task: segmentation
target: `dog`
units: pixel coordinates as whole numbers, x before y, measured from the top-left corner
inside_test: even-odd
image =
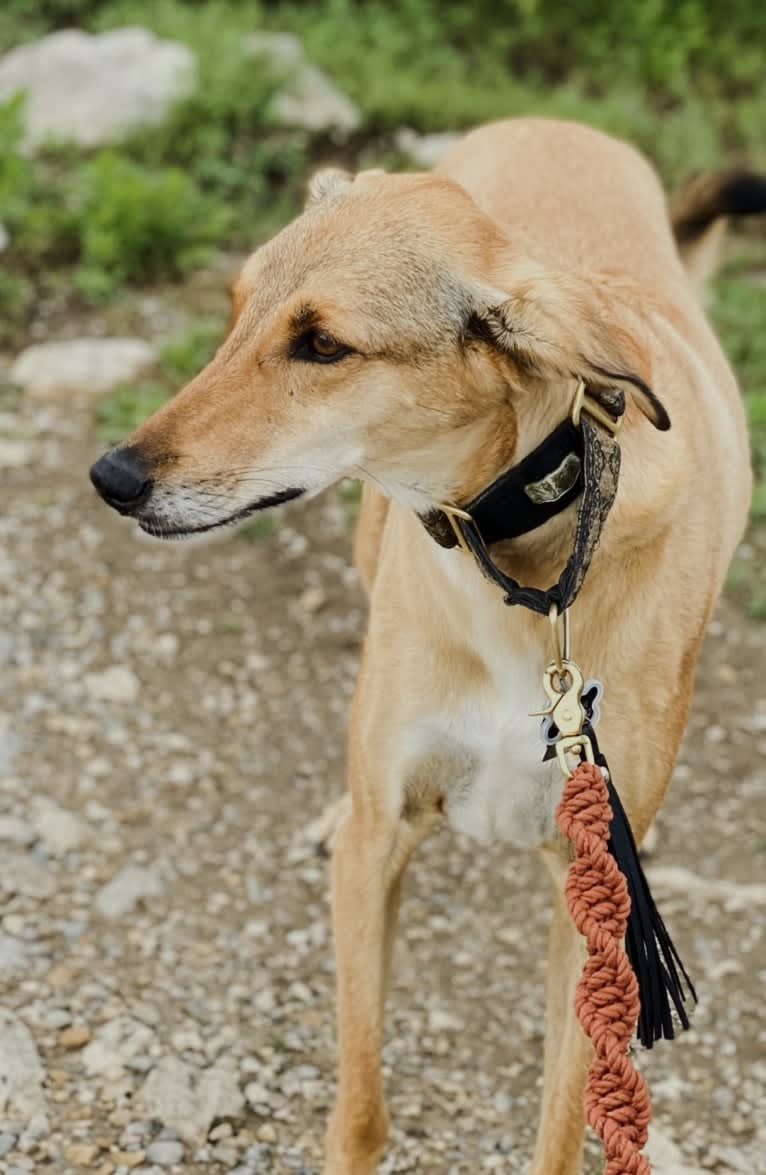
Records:
[[[603,406],[620,393],[624,408],[619,489],[572,612],[577,661],[606,687],[599,732],[639,844],[664,797],[687,716],[700,642],[749,511],[751,477],[745,419],[736,381],[699,303],[698,287],[712,263],[711,242],[726,215],[766,210],[766,181],[740,171],[707,177],[684,192],[673,221],[651,165],[630,146],[578,124],[523,118],[484,126],[457,142],[429,175],[323,170],[313,179],[305,212],[247,260],[233,290],[230,332],[210,364],[184,389],[92,468],[92,481],[105,500],[151,535],[175,540],[235,523],[258,510],[317,493],[345,476],[364,481],[354,557],[371,605],[347,743],[349,798],[334,843],[332,897],[338,992],[339,1079],[326,1142],[326,1175],[368,1175],[378,1168],[388,1129],[380,1066],[384,1007],[403,872],[418,845],[442,820],[477,839],[540,849],[551,873],[554,911],[550,935],[542,1110],[532,1175],[573,1175],[582,1168],[584,1082],[591,1050],[573,1011],[573,991],[585,956],[562,895],[569,850],[556,831],[554,812],[563,784],[555,763],[543,762],[533,710],[551,654],[549,624],[528,608],[508,607],[454,527],[454,509],[476,500],[569,418],[576,388]],[[573,544],[578,505],[574,498],[539,526],[490,546],[491,563],[507,576],[542,590],[557,577]],[[432,525],[438,517],[455,529],[452,543]]]

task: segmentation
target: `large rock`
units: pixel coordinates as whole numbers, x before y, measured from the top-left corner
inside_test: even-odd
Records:
[[[200,1070],[176,1057],[166,1055],[149,1074],[139,1094],[139,1101],[147,1115],[158,1120],[190,1144],[203,1142],[210,1127],[217,1118],[237,1118],[243,1111],[245,1100],[238,1084],[238,1069],[232,1058],[222,1057],[211,1067]]]
[[[12,366],[10,376],[11,382],[19,384],[29,396],[41,399],[57,398],[79,393],[98,394],[109,390],[118,384],[135,379],[155,361],[155,349],[146,341],[135,338],[82,338],[77,340],[36,344],[21,352]]]
[[[246,37],[242,45],[245,51],[265,58],[276,72],[284,77],[284,82],[272,100],[270,113],[282,125],[300,128],[315,132],[333,130],[345,132],[353,131],[360,125],[361,116],[357,107],[322,70],[306,61],[300,39],[288,33],[259,32]]]
[[[11,1123],[25,1126],[33,1117],[45,1113],[46,1107],[42,1086],[44,1074],[35,1043],[29,1030],[19,1018],[7,1009],[0,1008],[0,1118]]]
[[[120,870],[96,895],[95,906],[98,913],[103,917],[110,919],[118,919],[131,912],[142,902],[148,899],[160,896],[164,889],[162,879],[156,869],[130,863]]]
[[[190,49],[178,43],[159,40],[145,28],[129,27],[95,35],[72,29],[57,32],[12,50],[0,60],[0,101],[22,91],[26,93],[24,146],[30,150],[49,140],[72,142],[87,148],[119,140],[138,128],[162,123],[175,102],[193,89],[197,65]]]

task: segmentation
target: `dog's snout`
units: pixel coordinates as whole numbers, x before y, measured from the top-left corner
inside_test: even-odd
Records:
[[[136,447],[129,446],[110,450],[101,457],[90,469],[90,478],[97,491],[107,503],[122,513],[133,513],[148,497],[153,483],[148,474],[148,466],[140,450]]]

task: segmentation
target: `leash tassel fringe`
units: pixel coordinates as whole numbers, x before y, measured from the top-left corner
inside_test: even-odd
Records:
[[[640,1006],[636,1032],[643,1046],[650,1049],[658,1039],[673,1040],[675,1035],[674,1013],[683,1029],[689,1029],[689,1018],[684,1005],[687,994],[696,1002],[696,992],[656,906],[642,867],[630,824],[617,792],[610,780],[608,787],[608,798],[612,813],[609,848],[626,880],[630,902],[630,910],[625,939],[626,951],[638,982]],[[597,756],[599,764],[608,770],[605,758]]]

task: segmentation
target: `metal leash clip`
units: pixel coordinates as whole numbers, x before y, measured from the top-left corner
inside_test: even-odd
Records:
[[[587,716],[582,700],[584,681],[580,668],[572,660],[564,659],[559,664],[551,663],[544,672],[543,686],[551,704],[540,716],[550,718],[560,733],[555,745],[556,753],[564,778],[568,779],[571,773],[566,757],[568,753],[577,753],[589,763],[595,762],[591,740],[583,731]]]

